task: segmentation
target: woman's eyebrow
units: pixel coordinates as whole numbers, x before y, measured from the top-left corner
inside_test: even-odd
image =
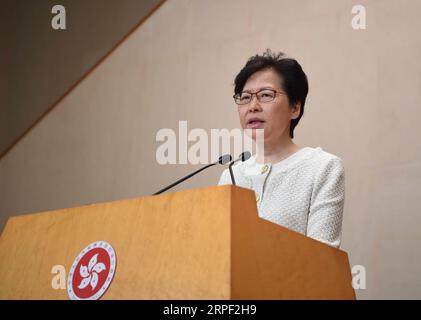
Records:
[[[257,90],[252,92],[257,92],[262,90],[267,89],[275,90],[273,87],[269,86],[265,86],[260,88]],[[241,92],[245,92],[249,93],[253,91],[251,90],[244,90]]]

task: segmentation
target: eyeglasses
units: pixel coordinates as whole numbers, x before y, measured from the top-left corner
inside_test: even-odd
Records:
[[[285,94],[287,93],[277,91],[272,89],[262,89],[254,93],[248,92],[242,92],[234,95],[233,97],[235,101],[236,104],[240,105],[244,105],[250,103],[252,100],[254,95],[256,95],[258,101],[262,103],[264,103],[269,102],[274,100],[277,94]]]

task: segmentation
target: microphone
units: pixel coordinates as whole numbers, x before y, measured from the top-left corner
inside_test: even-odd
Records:
[[[232,184],[235,185],[236,185],[233,172],[232,167],[235,163],[241,160],[243,162],[247,160],[251,157],[251,153],[248,151],[244,151],[246,152],[241,153],[237,159],[233,161],[229,164],[229,170],[231,178]]]
[[[186,180],[204,170],[212,166],[219,164],[224,165],[228,163],[232,160],[232,156],[228,154],[221,156],[216,162],[209,164],[182,178],[173,183],[166,187],[154,193],[153,195],[157,195],[162,193],[173,187]]]

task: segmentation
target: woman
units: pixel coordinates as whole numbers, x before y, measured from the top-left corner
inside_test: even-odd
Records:
[[[286,57],[283,53],[273,54],[268,50],[264,54],[251,57],[235,79],[235,101],[238,105],[238,111],[242,129],[264,129],[264,155],[257,155],[233,167],[237,185],[254,190],[260,217],[303,234],[334,247],[340,247],[344,198],[344,171],[341,159],[319,148],[301,147],[293,142],[294,130],[303,114],[308,88],[307,78],[300,65],[296,60]],[[231,183],[229,172],[225,170],[220,178],[219,185]]]

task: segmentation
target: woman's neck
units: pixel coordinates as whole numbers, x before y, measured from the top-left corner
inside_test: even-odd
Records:
[[[264,149],[264,157],[260,154],[257,155],[256,162],[260,164],[273,164],[279,162],[288,157],[296,152],[302,148],[293,142],[291,138],[289,138],[280,143],[275,144],[273,145],[265,144]]]

